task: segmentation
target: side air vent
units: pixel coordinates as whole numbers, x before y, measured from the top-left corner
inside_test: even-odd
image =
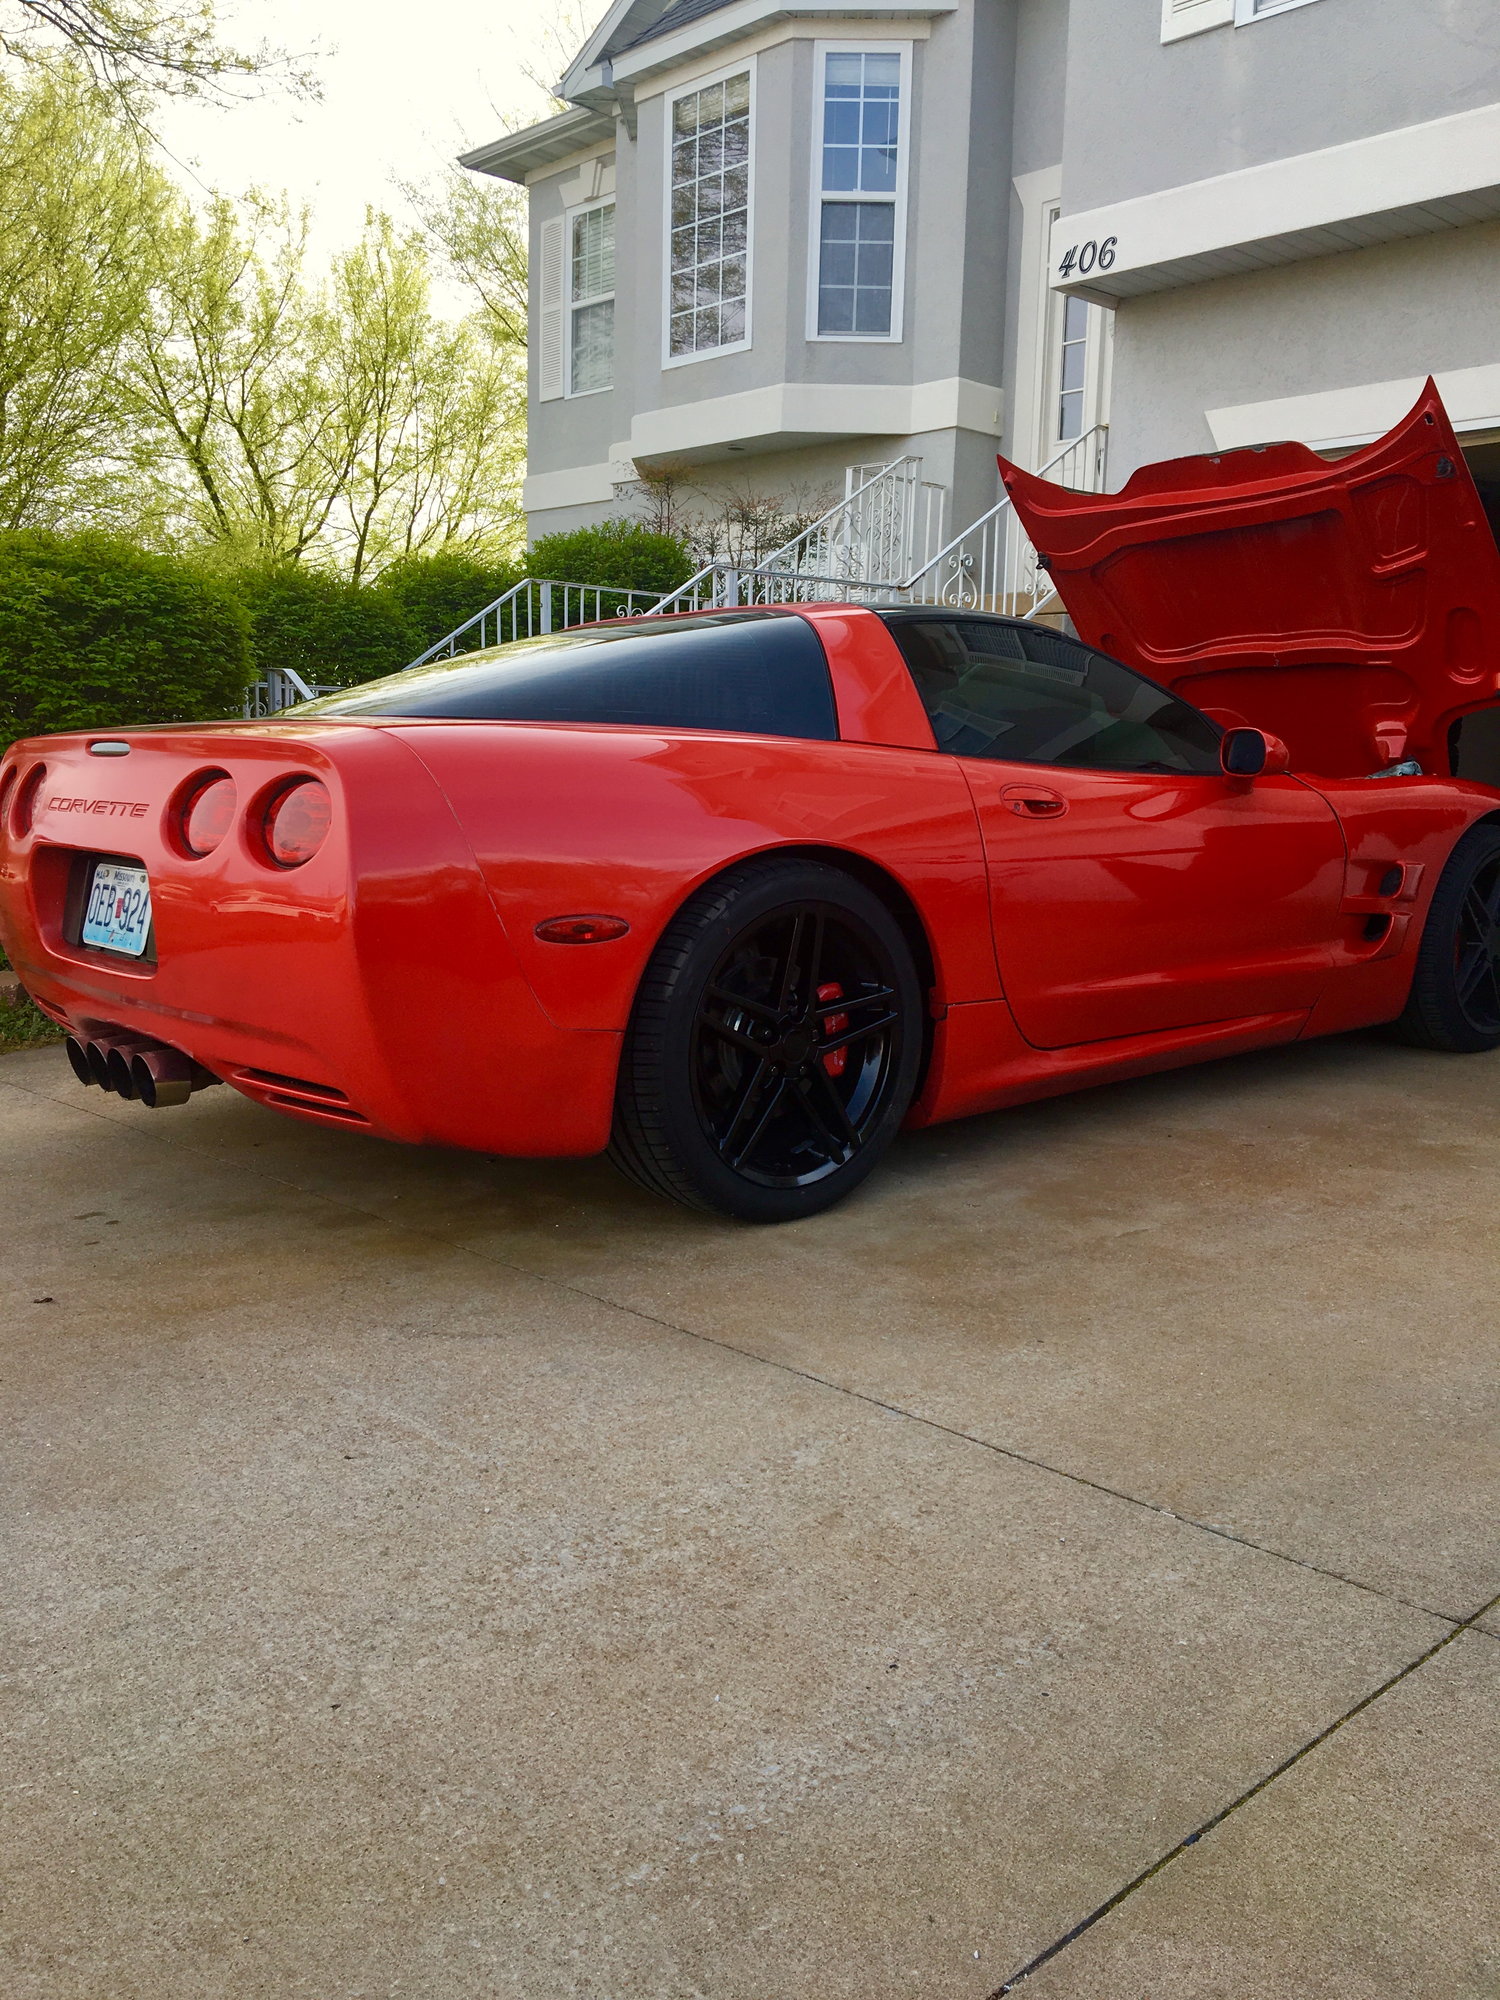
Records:
[[[370,1121],[351,1105],[345,1093],[330,1085],[255,1068],[236,1069],[230,1078],[245,1094],[270,1107],[289,1110],[343,1124],[367,1125]]]

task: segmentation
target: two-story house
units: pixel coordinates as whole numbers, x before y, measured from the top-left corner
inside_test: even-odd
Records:
[[[620,512],[642,468],[752,481],[763,490],[841,491],[847,470],[914,454],[955,530],[995,502],[997,448],[1035,469],[1107,423],[1109,485],[1150,459],[1289,437],[1335,452],[1385,429],[1435,372],[1480,479],[1500,478],[1500,11],[1491,0],[900,0],[854,7],[807,0],[618,0],[558,87],[568,110],[466,156],[468,167],[525,183],[531,206],[532,306],[528,512],[534,534]]]

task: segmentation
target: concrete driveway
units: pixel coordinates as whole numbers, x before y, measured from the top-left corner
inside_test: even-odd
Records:
[[[1500,1995],[1500,1440],[1496,1322],[1500,1059],[1444,1059],[1356,1038],[1239,1060],[917,1136],[852,1205],[802,1226],[759,1232],[661,1207],[597,1162],[530,1165],[407,1150],[296,1125],[219,1090],[157,1115],[77,1087],[55,1049],[0,1060],[5,1446],[4,2000],[200,2000],[200,1996],[464,2000],[985,2000],[1019,1978],[1035,2000],[1463,2000]]]

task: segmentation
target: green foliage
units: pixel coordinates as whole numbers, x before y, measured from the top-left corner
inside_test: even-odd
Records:
[[[153,268],[171,192],[163,174],[145,157],[138,134],[120,125],[88,83],[65,68],[33,78],[25,89],[0,73],[0,528],[116,525],[153,504],[153,484],[139,452],[125,387],[132,347],[147,310]]]
[[[618,518],[601,524],[543,536],[534,544],[527,559],[528,572],[537,577],[666,593],[687,580],[695,571],[682,539]]]
[[[517,563],[450,548],[427,555],[402,558],[383,571],[371,593],[386,600],[400,612],[407,635],[406,663],[508,591],[518,581],[522,571]]]
[[[449,546],[520,548],[525,416],[524,356],[513,305],[524,293],[524,258],[513,236],[515,196],[496,197],[494,270],[486,202],[435,197],[428,223],[446,222],[452,205],[455,249],[372,210],[357,241],[325,262],[308,251],[309,216],[268,195],[185,197],[152,159],[146,133],[115,91],[90,80],[88,49],[6,71],[6,11],[29,7],[67,40],[73,26],[122,34],[139,55],[157,27],[191,67],[222,60],[191,28],[210,16],[203,0],[0,0],[0,529],[105,529],[161,549],[209,548],[225,561],[262,566],[300,560],[366,581],[399,557]],[[474,309],[455,320],[433,284],[446,267],[468,288]]]
[[[28,999],[11,1000],[11,983],[8,978],[9,961],[4,951],[0,948],[0,1054],[53,1042],[61,1038],[62,1031]]]
[[[251,674],[247,612],[223,583],[174,560],[95,533],[64,537],[36,530],[0,535],[0,744],[34,733],[221,717],[235,712]]]
[[[248,613],[256,678],[273,668],[294,670],[312,685],[349,686],[393,672],[406,664],[415,651],[401,606],[384,592],[352,584],[328,572],[289,563],[234,573],[229,584]]]

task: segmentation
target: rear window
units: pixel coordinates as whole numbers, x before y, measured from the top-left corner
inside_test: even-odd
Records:
[[[661,729],[707,729],[824,740],[839,736],[827,660],[815,630],[797,614],[749,612],[670,618],[625,620],[529,639],[400,673],[299,706],[298,717],[372,715],[646,726]]]

